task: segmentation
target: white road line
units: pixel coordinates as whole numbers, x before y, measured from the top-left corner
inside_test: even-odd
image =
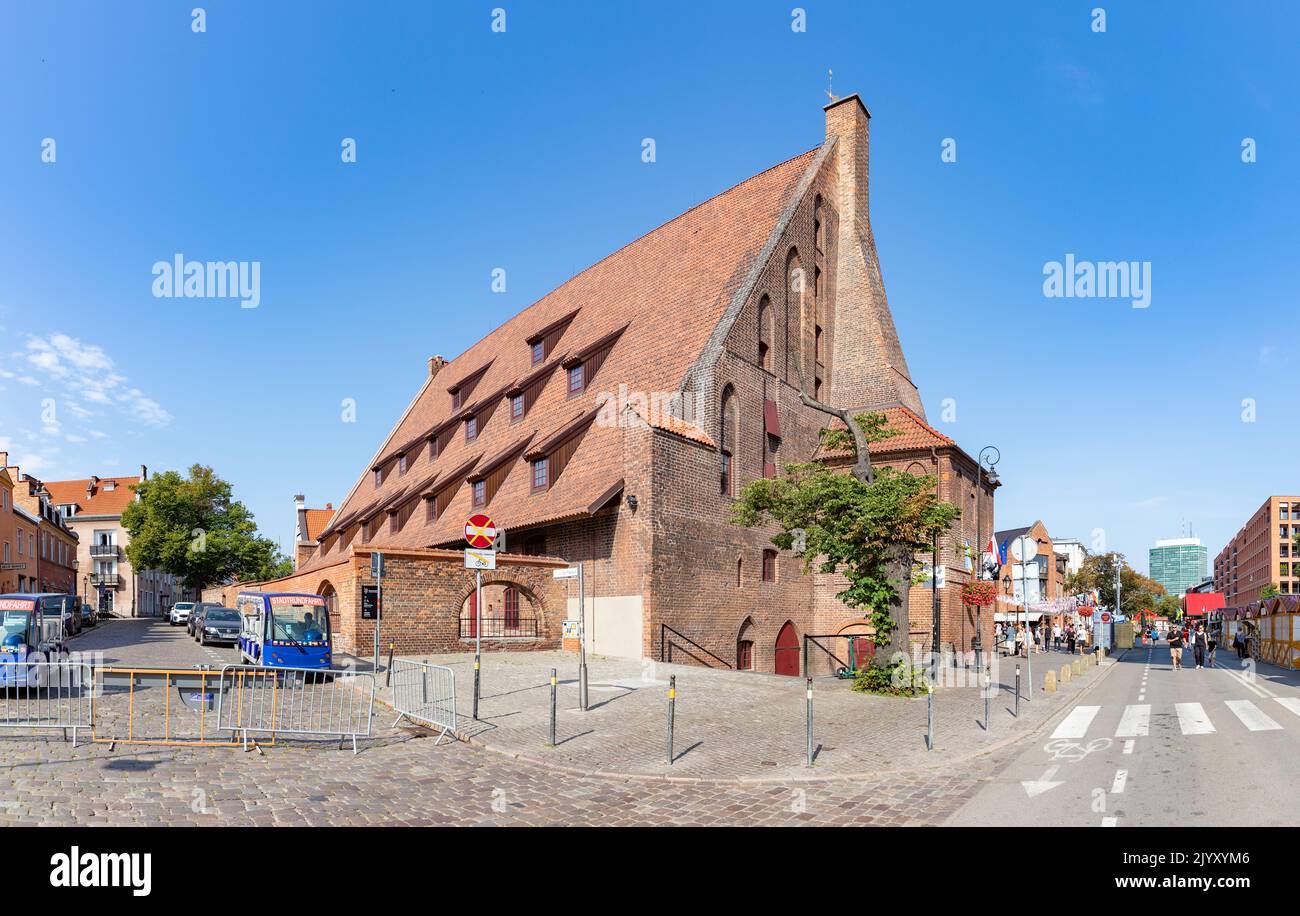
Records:
[[[1224,703],[1250,731],[1280,730],[1282,726],[1268,716],[1252,702],[1247,700],[1229,700]]]
[[[1200,703],[1176,703],[1175,708],[1182,734],[1187,735],[1210,734],[1216,731],[1204,709]]]
[[[1132,753],[1135,743],[1135,739],[1129,739],[1124,742],[1122,753],[1127,755]]]
[[[1118,819],[1117,817],[1103,817],[1101,824],[1102,827],[1116,827]]]
[[[1300,699],[1292,697],[1274,697],[1275,701],[1296,715],[1300,715]]]
[[[1126,707],[1114,737],[1132,737],[1145,736],[1149,735],[1151,705],[1130,705]]]
[[[1100,706],[1076,706],[1057,727],[1052,735],[1052,739],[1065,738],[1081,738],[1085,736],[1091,723],[1101,708]]]
[[[1118,769],[1115,775],[1111,789],[1111,794],[1120,794],[1124,792],[1128,774],[1127,769]]]

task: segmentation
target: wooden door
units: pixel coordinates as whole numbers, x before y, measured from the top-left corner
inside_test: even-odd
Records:
[[[791,621],[787,621],[782,627],[777,636],[775,647],[775,673],[779,675],[792,676],[800,676],[799,638]]]

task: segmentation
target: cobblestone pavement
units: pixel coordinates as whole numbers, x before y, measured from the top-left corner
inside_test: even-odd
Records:
[[[991,771],[992,760],[954,775],[930,774],[865,781],[839,781],[800,785],[734,785],[568,776],[455,741],[436,746],[431,735],[415,729],[387,734],[357,755],[332,748],[274,747],[261,754],[230,748],[195,749],[78,747],[51,740],[0,739],[0,825],[249,825],[253,826],[416,825],[923,825],[940,823],[967,801]]]
[[[1058,652],[1034,656],[1034,700],[1020,703],[1020,717],[1013,716],[1016,660],[1003,660],[994,672],[1002,691],[990,701],[991,726],[984,731],[984,699],[977,683],[943,687],[935,691],[935,749],[926,747],[927,700],[887,698],[852,693],[846,680],[814,679],[814,768],[806,768],[806,708],[804,679],[597,657],[589,661],[589,710],[579,711],[575,656],[565,652],[485,654],[479,722],[472,719],[473,655],[429,656],[425,659],[451,667],[456,674],[460,734],[493,750],[577,772],[724,779],[791,781],[820,777],[872,776],[884,772],[946,766],[998,748],[1038,727],[1106,675],[1112,665],[1084,666],[1082,675],[1049,694],[1040,689],[1048,667],[1058,672],[1072,657]],[[666,764],[666,692],[669,675],[677,675],[674,764]],[[549,748],[549,672],[558,669],[557,747]],[[378,679],[381,702],[394,702],[381,672]]]

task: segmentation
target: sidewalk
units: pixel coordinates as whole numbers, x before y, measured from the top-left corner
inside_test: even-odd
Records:
[[[934,693],[935,749],[926,749],[927,700],[870,696],[852,692],[849,682],[828,678],[814,680],[814,767],[805,767],[806,718],[805,681],[800,678],[601,657],[589,657],[589,710],[578,710],[577,659],[572,653],[552,652],[484,654],[479,722],[472,719],[473,654],[421,656],[418,660],[449,666],[455,671],[460,738],[517,758],[575,774],[712,781],[788,781],[874,777],[926,767],[949,767],[1022,738],[1104,678],[1119,660],[1107,658],[1100,667],[1084,665],[1082,675],[1049,694],[1042,691],[1043,674],[1072,661],[1066,653],[1048,652],[1033,656],[1034,686],[1032,703],[1022,698],[1019,718],[1013,716],[1015,665],[1026,667],[1026,659],[1003,660],[997,673],[1003,689],[990,702],[991,726],[983,730],[984,699],[977,685],[938,687]],[[666,765],[668,676],[678,677],[673,766]],[[558,671],[556,747],[548,747],[550,668]],[[377,678],[377,700],[390,708],[394,698],[381,670]]]

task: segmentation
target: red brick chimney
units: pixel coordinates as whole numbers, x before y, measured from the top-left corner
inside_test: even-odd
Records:
[[[831,404],[858,409],[874,409],[902,405],[924,418],[920,395],[910,375],[886,297],[869,219],[868,186],[869,113],[857,93],[825,105],[827,141],[835,140],[834,165],[835,182],[834,203],[838,218],[834,333],[832,343]]]

